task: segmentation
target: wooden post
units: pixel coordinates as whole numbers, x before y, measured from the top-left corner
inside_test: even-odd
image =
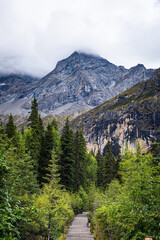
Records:
[[[152,240],[152,236],[147,236],[146,235],[145,240]]]

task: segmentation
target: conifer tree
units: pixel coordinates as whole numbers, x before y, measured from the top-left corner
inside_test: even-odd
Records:
[[[51,123],[52,128],[54,128],[57,132],[58,130],[58,125],[56,120],[54,118]]]
[[[6,158],[6,162],[7,161],[10,168],[8,183],[8,185],[10,185],[14,186],[14,194],[16,194],[16,196],[22,196],[26,193],[29,194],[34,193],[37,191],[38,187],[36,177],[37,179],[36,173],[33,166],[33,160],[29,155],[25,146],[25,142],[24,139],[20,133],[19,138],[19,140],[17,148],[11,149]]]
[[[106,154],[104,160],[105,160],[104,163],[103,179],[103,185],[105,188],[108,187],[109,183],[112,181],[115,176],[115,159],[113,155],[112,154],[112,150],[111,143],[109,140],[106,146],[107,150],[106,149]]]
[[[24,126],[22,126],[21,130],[21,134],[24,135]]]
[[[87,154],[87,167],[86,165],[87,173],[87,181],[85,179],[86,184],[87,183],[86,185],[86,189],[88,189],[88,187],[95,186],[95,185],[97,181],[97,161],[94,155],[93,156],[93,151],[91,151],[89,152],[91,153]]]
[[[120,145],[118,145],[116,157],[115,168],[115,177],[119,180],[120,184],[122,180],[121,179],[121,175],[119,171],[120,167],[120,163],[122,160],[120,148]]]
[[[30,117],[29,115],[28,121],[30,122],[29,125],[31,129],[31,136],[29,140],[29,147],[30,153],[33,159],[34,159],[34,163],[35,167],[37,170],[38,172],[38,161],[40,157],[42,141],[43,133],[44,132],[43,125],[42,121],[38,113],[38,106],[36,98],[34,96],[34,100],[32,101],[31,112]]]
[[[52,127],[53,141],[53,147],[58,158],[60,157],[61,151],[61,147],[60,136],[57,125],[56,120],[54,120],[54,125],[52,121],[51,125]]]
[[[104,158],[101,154],[101,152],[99,148],[96,156],[97,164],[97,186],[99,187],[103,187],[103,178],[104,164]]]
[[[28,119],[28,121],[30,121],[29,125],[31,128],[35,128],[36,125],[39,124],[39,120],[38,109],[38,105],[37,100],[34,96],[34,98],[32,102],[30,115]]]
[[[82,186],[85,187],[86,177],[87,177],[86,173],[87,161],[87,157],[86,142],[81,129],[79,131],[78,129],[75,135],[75,190],[77,191],[81,185]]]
[[[52,152],[54,148],[54,150],[56,155],[59,160],[60,154],[60,136],[58,130],[57,131],[56,121],[53,122],[55,123],[48,124],[47,129],[44,134],[42,140],[42,144],[40,157],[38,163],[39,171],[38,169],[39,176],[38,174],[38,179],[41,186],[43,185],[41,184],[47,182],[46,177],[48,173],[48,169],[50,162],[52,158]],[[56,126],[56,130],[55,128]]]
[[[60,187],[59,181],[60,183],[60,177],[59,170],[58,161],[59,159],[57,155],[56,154],[55,150],[53,148],[51,155],[51,159],[48,166],[48,170],[47,168],[48,171],[45,177],[44,177],[48,183],[51,183],[52,181],[52,185],[57,186],[59,185]]]
[[[38,179],[41,186],[43,182],[46,182],[45,178],[48,173],[48,169],[50,161],[52,157],[51,158],[53,147],[53,137],[52,126],[49,124],[48,123],[47,129],[44,135],[42,143],[41,152],[38,162]]]
[[[13,143],[15,143],[15,138],[16,130],[16,126],[14,124],[13,118],[12,114],[10,114],[8,122],[6,125],[6,133],[8,138],[13,139]]]
[[[61,182],[61,184],[65,186],[67,190],[73,190],[74,188],[74,175],[75,159],[74,142],[74,138],[72,130],[70,128],[68,119],[67,117],[65,125],[62,132],[61,139],[61,154],[59,163],[60,169],[59,167]]]

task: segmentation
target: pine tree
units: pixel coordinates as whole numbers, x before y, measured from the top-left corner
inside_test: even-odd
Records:
[[[60,136],[57,126],[56,120],[54,120],[54,125],[53,122],[51,123],[53,136],[53,147],[58,158],[60,157],[61,151],[61,147]]]
[[[38,179],[41,186],[42,186],[43,183],[47,182],[46,177],[48,173],[48,169],[50,162],[52,158],[52,152],[54,148],[55,154],[56,154],[58,159],[59,159],[60,155],[60,137],[59,132],[57,129],[56,125],[56,121],[53,122],[55,123],[48,124],[47,129],[42,137],[42,143],[41,152],[38,163],[39,171],[38,169],[39,176],[38,174]],[[55,128],[56,127],[56,130]]]
[[[56,154],[55,150],[53,148],[51,155],[51,159],[48,166],[48,170],[47,168],[48,171],[45,177],[44,177],[48,183],[52,183],[52,185],[57,186],[58,186],[58,184],[60,188],[60,183],[59,185],[60,180],[59,168],[58,163],[59,158],[58,157]]]
[[[74,188],[74,174],[75,160],[74,141],[73,133],[70,129],[68,118],[67,119],[65,125],[62,132],[61,139],[61,154],[59,163],[59,167],[61,182],[61,184],[65,186],[67,190],[73,190]]]
[[[80,186],[86,187],[85,186],[87,174],[86,170],[87,164],[87,157],[86,142],[84,137],[83,134],[82,130],[77,130],[77,131],[75,135],[75,189],[77,192]]]
[[[21,134],[24,135],[24,126],[22,126],[21,130]]]
[[[114,179],[115,175],[115,159],[113,155],[112,154],[112,150],[111,143],[109,140],[106,146],[107,149],[106,152],[104,164],[103,179],[103,184],[104,188],[108,187],[109,183]]]
[[[7,137],[13,140],[13,143],[15,143],[15,138],[16,130],[16,126],[14,124],[13,118],[12,114],[10,114],[8,122],[6,125],[6,131]]]
[[[32,102],[30,115],[28,119],[28,121],[30,121],[29,125],[31,128],[35,128],[35,125],[37,125],[37,121],[39,125],[39,120],[38,109],[38,105],[37,100],[34,96],[34,98]]]
[[[57,132],[58,130],[58,125],[56,120],[54,118],[51,123],[52,128],[54,128]]]
[[[120,164],[122,160],[121,154],[120,145],[118,145],[116,157],[115,168],[115,177],[119,180],[120,184],[122,182],[121,175],[119,171],[120,167]]]
[[[14,194],[16,194],[18,196],[22,196],[26,193],[29,194],[34,193],[36,192],[38,188],[37,182],[36,178],[37,179],[36,173],[33,166],[33,160],[29,155],[25,146],[25,142],[24,139],[20,133],[19,138],[18,147],[13,150],[14,151],[12,156],[12,153],[8,155],[8,159],[8,163],[10,167],[10,175],[9,182],[14,185]],[[11,157],[10,159],[9,157],[10,155]],[[13,159],[12,157],[13,155]]]
[[[43,182],[46,182],[46,180],[45,178],[48,173],[48,169],[52,154],[53,146],[53,137],[52,126],[49,124],[48,123],[47,129],[44,135],[42,143],[41,152],[38,162],[38,180],[41,186]]]
[[[28,141],[29,144],[27,144],[29,148],[30,152],[31,155],[34,160],[34,164],[37,171],[38,171],[38,161],[40,157],[42,141],[43,136],[44,132],[43,124],[41,119],[38,113],[38,106],[36,98],[34,96],[34,100],[32,101],[31,112],[30,117],[29,115],[28,121],[30,122],[29,124],[31,131],[31,135],[29,140]]]
[[[103,170],[104,166],[104,158],[101,154],[101,152],[99,148],[96,156],[97,164],[97,186],[99,187],[103,187],[103,174],[104,168]]]

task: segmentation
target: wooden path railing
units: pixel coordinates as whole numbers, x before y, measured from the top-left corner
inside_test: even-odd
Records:
[[[82,213],[84,214],[79,214],[74,218],[74,222],[73,220],[71,227],[70,225],[69,231],[66,237],[66,240],[94,240],[93,236],[91,235],[90,228],[88,228],[87,223],[88,221],[87,212]]]

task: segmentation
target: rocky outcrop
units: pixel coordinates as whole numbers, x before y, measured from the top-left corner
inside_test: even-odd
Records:
[[[130,149],[135,150],[139,141],[144,152],[148,150],[154,141],[160,141],[160,70],[158,70],[150,80],[144,81],[136,85],[123,93],[92,110],[72,121],[73,128],[82,128],[84,132],[86,138],[88,150],[93,149],[95,153],[98,151],[98,147],[103,152],[109,139],[114,146],[115,150],[116,150],[118,144],[121,146],[122,153],[125,147],[126,141]]]
[[[41,80],[33,82],[22,87],[16,92],[12,89],[8,92],[4,92],[1,103],[2,103],[1,108],[5,114],[6,108],[8,112],[18,113],[26,111],[28,113],[34,95],[37,98],[40,111],[46,114],[63,114],[67,115],[85,110],[88,110],[96,106],[113,97],[141,81],[150,78],[153,74],[155,70],[151,69],[147,69],[142,65],[138,65],[129,69],[126,69],[122,66],[117,66],[102,58],[97,56],[90,55],[83,53],[74,52],[71,56],[57,63],[56,68]]]

